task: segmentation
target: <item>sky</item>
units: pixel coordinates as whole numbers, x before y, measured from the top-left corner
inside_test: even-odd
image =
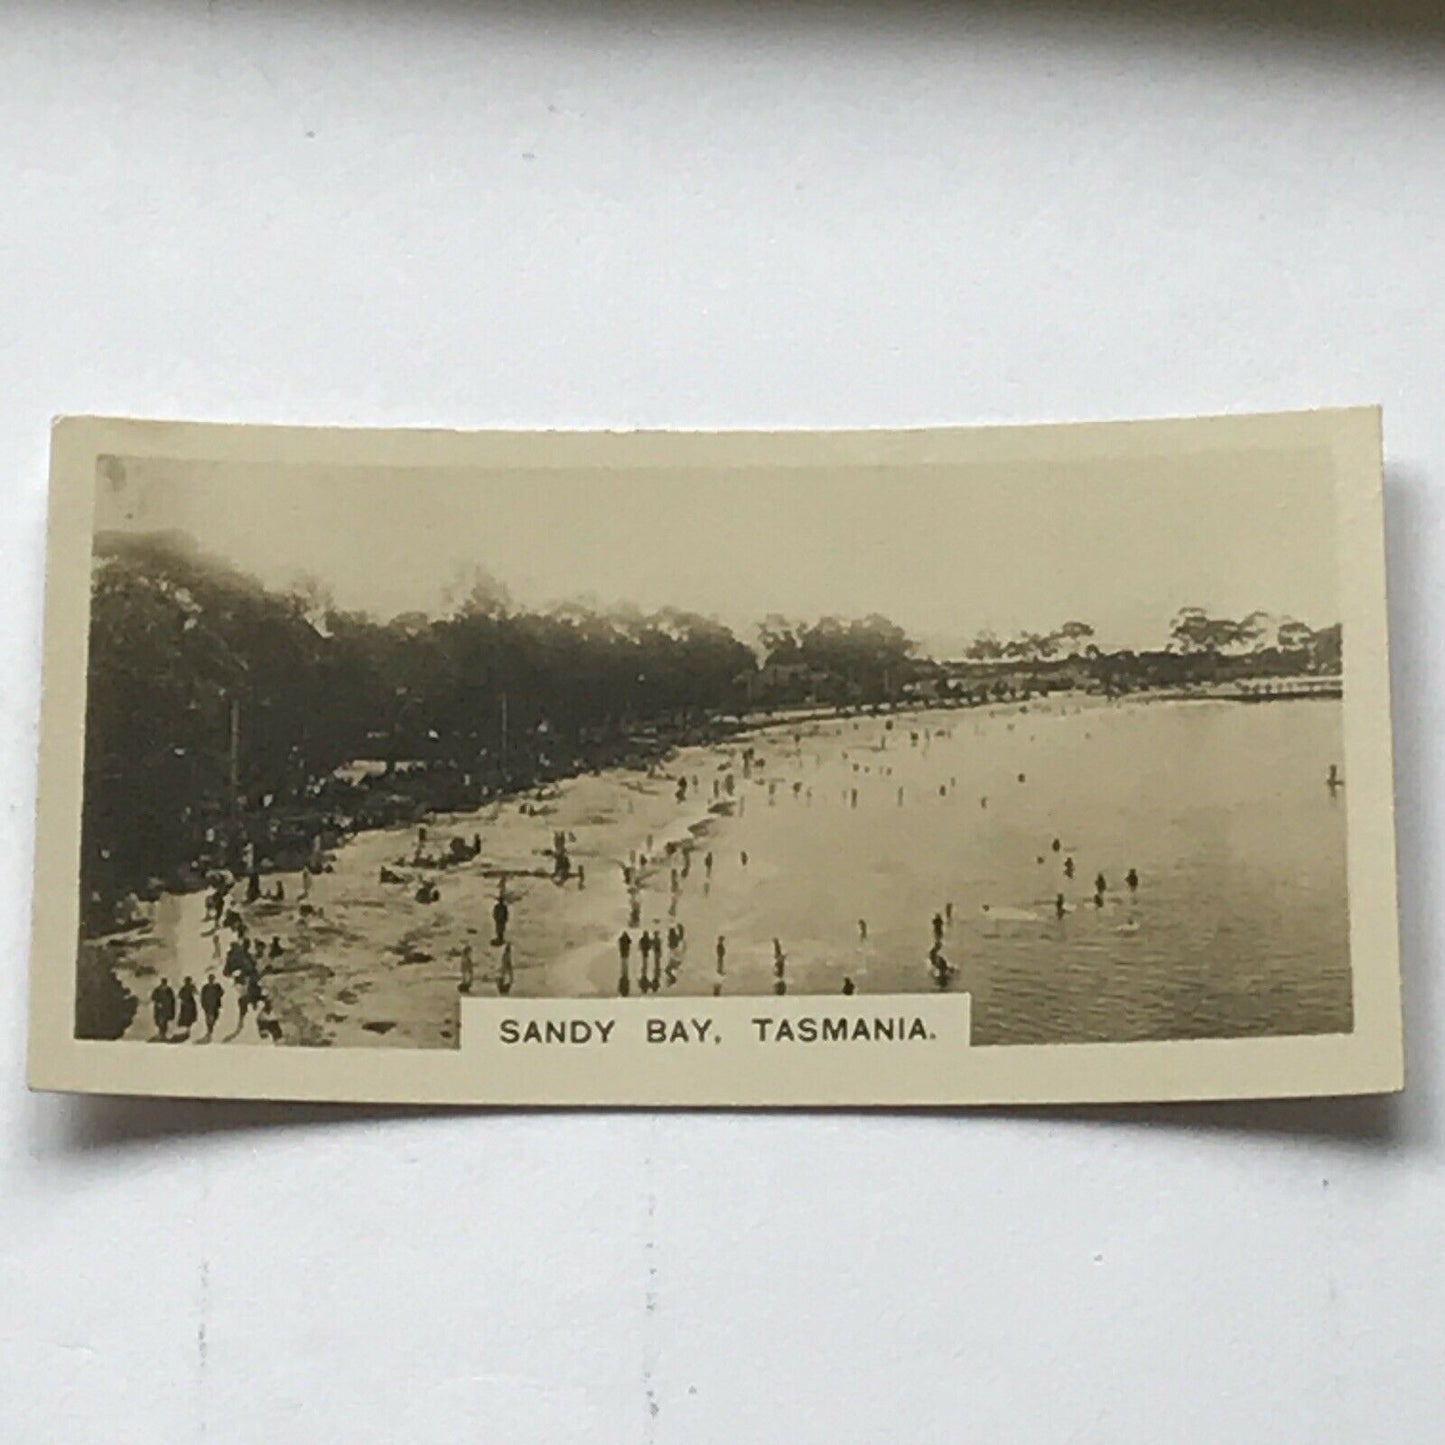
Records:
[[[807,619],[883,612],[936,654],[951,653],[977,632],[1049,631],[1070,618],[1092,623],[1103,646],[1160,647],[1181,605],[1239,618],[1256,608],[1321,626],[1339,619],[1335,517],[1329,476],[1317,454],[1210,453],[1191,456],[899,469],[479,472],[102,458],[98,471],[95,530],[183,530],[207,550],[279,588],[309,573],[330,588],[337,606],[386,618],[404,611],[442,612],[458,578],[481,566],[505,584],[519,606],[585,598],[602,605],[673,606],[715,616],[752,638],[752,625],[769,612]]]

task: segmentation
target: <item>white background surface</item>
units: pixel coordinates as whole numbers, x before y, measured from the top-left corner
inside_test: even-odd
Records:
[[[1441,590],[1444,498],[1445,23],[1364,29],[1349,19],[1374,5],[1236,4],[1286,19],[1155,21],[1127,6],[593,4],[257,4],[55,3],[0,12],[0,618],[6,662],[0,706],[0,1441],[1437,1441],[1444,1374],[1439,944]],[[1386,404],[1410,1087],[1403,1101],[1018,1116],[495,1116],[79,1101],[25,1095],[22,1057],[47,418],[63,410],[349,424],[692,426],[894,425],[1249,410],[1379,400]]]

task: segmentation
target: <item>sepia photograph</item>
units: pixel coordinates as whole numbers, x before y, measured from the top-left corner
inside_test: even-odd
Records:
[[[579,453],[518,468],[258,455],[96,454],[91,484],[72,1036],[155,1050],[457,1050],[465,1000],[598,1000],[644,1012],[654,1000],[755,999],[789,1011],[756,1036],[888,1039],[929,1031],[900,1001],[966,995],[972,1048],[1350,1035],[1356,1025],[1349,874],[1346,647],[1339,506],[1327,454],[1307,445],[1252,452],[1194,445],[887,464],[803,450],[777,465],[684,459],[681,465],[596,466]]]

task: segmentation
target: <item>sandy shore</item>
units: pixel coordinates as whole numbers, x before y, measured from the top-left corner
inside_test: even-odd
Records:
[[[1116,1036],[1122,1011],[1139,1037],[1192,1008],[1202,1029],[1253,1030],[1249,954],[1216,977],[1210,941],[1221,927],[1265,931],[1282,987],[1293,988],[1294,955],[1333,956],[1331,892],[1301,894],[1301,871],[1332,877],[1333,853],[1306,857],[1300,838],[1328,839],[1338,821],[1319,782],[1339,747],[1326,727],[1311,757],[1283,713],[1171,700],[1167,729],[1163,699],[1060,695],[1045,701],[855,717],[768,719],[724,743],[685,748],[651,771],[612,769],[468,814],[433,816],[426,825],[428,855],[479,836],[481,854],[444,870],[415,864],[416,828],[363,832],[338,849],[302,909],[298,876],[282,876],[287,898],[243,907],[251,934],[282,945],[263,980],[288,1043],[446,1048],[456,1041],[463,949],[472,950],[475,993],[494,993],[502,951],[493,938],[492,903],[506,890],[516,997],[596,997],[619,993],[619,933],[630,928],[626,870],[634,858],[639,927],[666,937],[674,923],[686,928],[685,945],[668,952],[663,988],[684,995],[773,993],[775,937],[791,993],[835,993],[847,976],[861,992],[930,989],[930,917],[948,912],[945,951],[975,1000],[979,1025],[1000,1037]],[[126,1037],[151,1037],[149,994],[156,978],[219,968],[228,939],[206,933],[201,894],[162,899],[149,930],[107,944],[118,978],[141,1002]],[[1223,790],[1233,789],[1230,817],[1250,810],[1260,837],[1281,834],[1237,876],[1215,844]],[[1239,740],[1218,730],[1265,725],[1276,735],[1247,777]],[[1155,741],[1177,733],[1213,781],[1180,772]],[[1336,968],[1317,1007],[1301,993],[1301,1029],[1338,1014]],[[564,832],[574,872],[564,884],[553,880],[552,837]],[[254,1024],[236,1033],[231,993],[216,1038],[255,1041]],[[1136,864],[1146,877],[1137,917],[1120,881]],[[1114,880],[1104,910],[1092,906],[1096,873]],[[632,948],[626,986],[638,996],[641,955]],[[421,881],[435,882],[436,902],[417,901]],[[718,973],[714,941],[726,938],[725,967]],[[1303,917],[1283,916],[1302,897]]]

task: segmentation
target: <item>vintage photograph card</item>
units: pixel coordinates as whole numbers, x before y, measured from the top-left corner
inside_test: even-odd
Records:
[[[53,429],[29,1064],[33,1088],[90,1092],[460,1104],[707,1106],[913,1106],[1323,1095],[1395,1091],[1402,1081],[1379,412],[1363,409],[1157,422],[905,431],[754,433],[468,433],[269,428],[71,417]]]

